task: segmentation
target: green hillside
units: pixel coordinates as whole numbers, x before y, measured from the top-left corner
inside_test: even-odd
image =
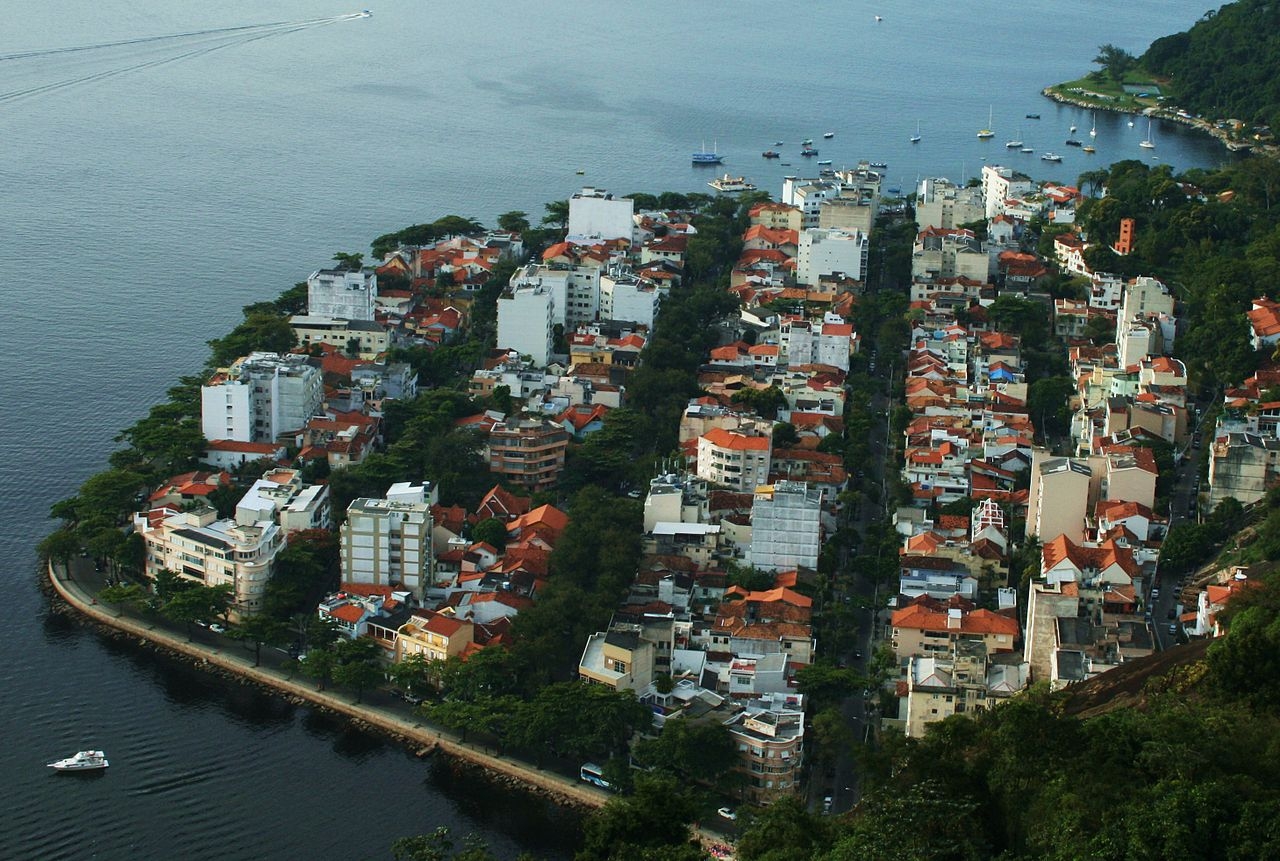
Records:
[[[1207,13],[1188,31],[1157,39],[1140,59],[1140,65],[1156,77],[1169,80],[1165,92],[1181,107],[1193,113],[1215,118],[1236,118],[1252,123],[1280,127],[1280,4],[1266,0],[1241,0]]]

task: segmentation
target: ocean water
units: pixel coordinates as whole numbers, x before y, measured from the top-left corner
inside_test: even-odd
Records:
[[[486,835],[509,858],[525,847],[555,853],[529,819],[509,816],[395,748],[351,733],[313,713],[221,683],[51,617],[37,589],[33,545],[49,528],[47,509],[104,464],[114,436],[205,359],[205,342],[233,326],[243,305],[278,294],[341,251],[361,251],[379,233],[453,213],[486,221],[516,208],[539,218],[544,204],[589,183],[616,192],[704,191],[718,169],[692,168],[688,154],[704,145],[718,147],[728,171],[777,194],[785,173],[805,173],[798,144],[808,136],[835,165],[884,160],[890,184],[908,189],[920,176],[972,177],[984,163],[1007,163],[1038,177],[1073,181],[1080,172],[1122,158],[1207,167],[1230,157],[1217,143],[1177,127],[1156,125],[1154,153],[1138,149],[1146,124],[1099,113],[1095,156],[1062,146],[1073,123],[1084,140],[1092,118],[1039,96],[1042,86],[1082,74],[1102,42],[1140,53],[1153,38],[1188,27],[1204,10],[1191,2],[959,4],[870,0],[601,4],[534,0],[378,4],[368,18],[331,20],[359,9],[323,2],[54,0],[9,7],[0,38],[0,246],[4,259],[0,412],[0,570],[8,600],[0,674],[2,714],[0,854],[34,858],[383,858],[394,837],[445,825]],[[123,765],[99,781],[47,779],[42,763],[93,743]],[[1020,136],[1037,154],[1008,153],[1002,142]],[[1038,160],[1045,149],[1064,155],[1060,166]],[[977,141],[991,110],[994,140]]]

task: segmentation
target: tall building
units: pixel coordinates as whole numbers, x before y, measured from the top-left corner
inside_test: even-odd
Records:
[[[266,585],[273,573],[275,560],[284,543],[284,531],[269,519],[244,524],[235,519],[219,519],[212,508],[203,506],[194,510],[179,512],[162,518],[165,510],[135,515],[134,527],[146,544],[145,573],[153,580],[160,571],[168,570],[187,580],[206,586],[230,585],[232,589],[233,613],[239,617],[259,612]]]
[[[986,218],[990,219],[1005,212],[1005,201],[1030,193],[1034,186],[1029,177],[1011,168],[997,165],[985,165],[982,169],[982,187]]]
[[[982,188],[957,186],[945,178],[927,178],[920,181],[915,211],[918,231],[930,228],[951,229],[975,222],[987,220]]]
[[[554,326],[557,318],[555,294],[551,286],[533,282],[511,284],[498,300],[497,346],[529,356],[536,367],[544,367],[551,362],[554,340]]]
[[[599,313],[600,297],[600,268],[595,266],[583,266],[568,264],[535,264],[531,263],[516,270],[511,279],[510,286],[514,288],[521,285],[543,286],[551,292],[554,298],[553,321],[568,328],[579,324],[595,322]]]
[[[869,246],[867,235],[859,230],[847,230],[811,228],[800,232],[796,261],[796,279],[799,284],[814,285],[823,277],[839,273],[858,282],[865,278]]]
[[[585,187],[569,199],[568,237],[570,242],[587,243],[619,239],[633,240],[634,222],[634,201],[629,198],[616,198],[604,189]]]
[[[362,498],[354,500],[347,509],[347,517],[340,529],[342,582],[383,586],[399,585],[421,599],[433,576],[432,531],[433,522],[431,511],[434,490],[429,484],[417,486],[405,482],[392,485],[384,499]]]
[[[767,482],[771,461],[771,437],[767,435],[756,435],[750,436],[716,427],[698,437],[696,473],[699,477],[718,485],[723,485],[740,492],[751,492]]]
[[[821,491],[802,482],[781,481],[771,485],[761,486],[755,490],[751,514],[752,535],[749,559],[751,565],[762,570],[785,571],[803,567],[815,570],[821,545]]]
[[[202,433],[206,439],[272,443],[282,434],[301,430],[318,410],[323,398],[323,383],[321,371],[310,363],[307,356],[293,354],[253,353],[214,375],[201,391],[202,413]]]
[[[1062,534],[1074,541],[1083,541],[1085,532],[1085,520],[1088,509],[1092,471],[1086,463],[1064,457],[1049,457],[1043,449],[1035,449],[1033,453],[1026,525],[1026,535],[1037,535],[1043,544]]]
[[[377,293],[377,276],[373,270],[355,272],[341,269],[324,269],[315,271],[308,279],[308,315],[315,317],[335,318],[353,321],[374,321],[375,300]]]
[[[662,293],[653,282],[638,277],[630,273],[612,269],[609,273],[600,277],[600,296],[599,315],[602,319],[632,323],[652,329],[662,297]]]
[[[489,443],[490,471],[534,492],[548,489],[555,484],[564,466],[569,434],[561,425],[541,419],[513,418],[495,425],[490,432]]]

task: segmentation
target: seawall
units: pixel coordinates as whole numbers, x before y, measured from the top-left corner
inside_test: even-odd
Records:
[[[463,742],[452,733],[410,720],[371,705],[354,703],[332,692],[315,690],[311,685],[291,679],[270,668],[253,666],[250,656],[189,641],[142,621],[130,618],[107,606],[98,603],[95,596],[73,579],[60,573],[51,562],[47,567],[48,580],[57,596],[69,607],[93,622],[132,637],[206,668],[222,671],[279,693],[296,702],[305,703],[346,717],[359,727],[381,733],[403,744],[420,755],[438,753],[483,770],[493,781],[515,786],[545,797],[560,806],[585,810],[601,807],[611,796],[579,782],[506,757],[489,754],[477,747]]]

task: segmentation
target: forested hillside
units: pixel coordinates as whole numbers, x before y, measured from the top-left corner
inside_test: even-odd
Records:
[[[1212,118],[1237,118],[1248,122],[1280,127],[1280,5],[1270,0],[1240,0],[1208,13],[1188,31],[1157,39],[1140,59],[1141,65],[1156,76],[1170,79],[1166,92],[1183,109]]]

